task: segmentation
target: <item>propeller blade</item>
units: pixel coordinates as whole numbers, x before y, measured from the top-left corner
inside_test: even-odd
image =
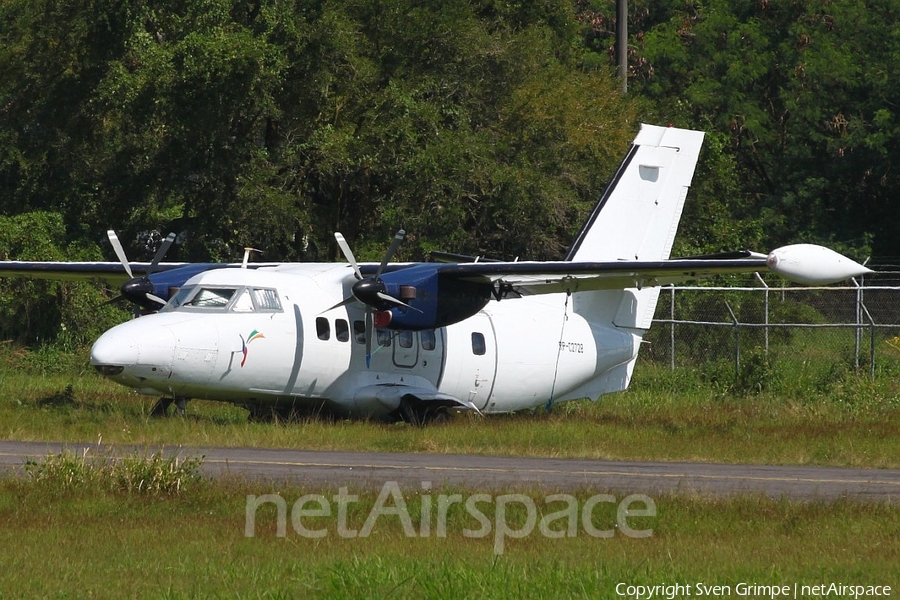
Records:
[[[148,277],[153,273],[160,262],[176,239],[176,235],[170,232],[161,244],[153,258],[151,264],[146,273]]]
[[[131,279],[121,286],[119,296],[108,303],[110,303],[123,299],[129,300],[135,304],[135,317],[140,316],[141,309],[155,310],[147,301],[163,306],[167,302],[153,293],[153,285],[149,277],[155,270],[177,237],[174,233],[169,233],[161,243],[155,254],[149,267],[144,275],[140,277],[134,276],[123,247],[115,231],[108,230],[107,235],[116,254]]]
[[[403,302],[398,299],[391,296],[385,293],[377,292],[377,297],[383,300],[399,306],[414,310],[421,313],[423,312],[419,309]]]
[[[102,303],[102,306],[112,305],[113,304],[127,300],[126,299],[126,298],[120,294],[113,298]]]
[[[330,307],[321,313],[318,314],[324,314],[330,311],[352,303],[358,301],[354,296],[351,296],[346,298],[340,302]]]
[[[161,298],[151,293],[146,293],[145,297],[150,300],[154,301],[162,306],[164,306],[167,302]]]
[[[363,277],[353,254],[348,244],[343,236],[340,232],[335,232],[334,236],[344,256],[353,267],[357,280],[361,280]]]
[[[356,300],[365,305],[365,326],[366,368],[370,368],[373,351],[374,323],[374,310],[384,310],[386,304],[419,310],[393,297],[386,293],[384,284],[380,276],[405,239],[406,232],[401,228],[395,235],[374,276],[363,277],[355,258],[347,242],[341,233],[335,232],[334,236],[344,256],[353,267],[357,282],[353,284],[351,291],[353,296],[344,300],[329,309],[337,308]]]
[[[114,230],[108,230],[107,233],[109,240],[118,258],[123,265],[130,279],[134,277],[129,263],[123,247]]]
[[[377,279],[381,274],[403,241],[406,234],[405,230],[400,229],[395,235],[393,240],[380,265],[376,273],[375,278]]]

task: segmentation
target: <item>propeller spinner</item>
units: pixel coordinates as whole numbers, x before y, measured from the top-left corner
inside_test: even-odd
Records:
[[[373,332],[375,324],[375,313],[383,313],[394,307],[402,307],[416,309],[387,293],[387,289],[380,276],[404,240],[406,232],[400,228],[395,235],[374,276],[363,276],[353,253],[345,239],[341,233],[335,232],[335,238],[343,254],[352,267],[357,280],[351,288],[351,296],[332,308],[344,305],[354,301],[358,301],[365,305],[365,326],[366,356],[367,368],[370,363]]]
[[[154,294],[154,285],[149,279],[176,238],[175,233],[170,233],[162,242],[145,274],[139,278],[134,276],[122,244],[113,230],[109,230],[107,234],[110,242],[117,256],[131,279],[122,285],[120,289],[120,295],[110,302],[114,302],[122,299],[127,300],[143,309],[150,310],[155,310],[166,304],[165,300]]]

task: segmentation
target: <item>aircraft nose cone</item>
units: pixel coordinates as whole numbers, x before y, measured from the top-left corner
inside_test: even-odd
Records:
[[[96,368],[102,375],[111,376],[121,373],[124,367],[136,364],[139,358],[139,349],[137,341],[131,336],[117,331],[113,329],[103,334],[94,344],[91,351],[90,364]]]

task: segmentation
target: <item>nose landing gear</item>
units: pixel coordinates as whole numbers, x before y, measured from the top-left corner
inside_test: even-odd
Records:
[[[184,417],[186,413],[186,405],[190,398],[180,397],[174,398],[160,398],[154,405],[150,412],[150,417],[163,417],[168,416],[168,409],[174,402],[175,406],[175,410],[174,414],[179,416]]]

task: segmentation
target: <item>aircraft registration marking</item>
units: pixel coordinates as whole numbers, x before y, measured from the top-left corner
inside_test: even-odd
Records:
[[[560,350],[571,353],[584,354],[584,344],[577,342],[572,342],[560,341],[559,346]]]

